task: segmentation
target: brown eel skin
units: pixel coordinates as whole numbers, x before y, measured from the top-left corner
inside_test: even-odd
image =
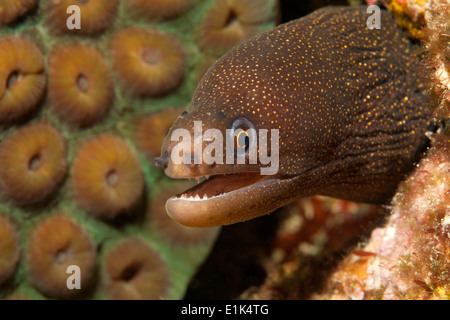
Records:
[[[300,19],[293,21],[261,34],[234,48],[213,65],[199,84],[188,109],[176,120],[165,141],[161,157],[154,162],[162,166],[169,177],[179,179],[209,177],[205,181],[166,202],[166,208],[171,218],[184,225],[194,227],[205,227],[231,224],[267,214],[295,199],[318,194],[365,203],[387,204],[393,196],[399,183],[409,174],[428,143],[425,135],[430,119],[426,97],[418,75],[420,64],[413,46],[389,12],[381,10],[381,29],[368,29],[366,22],[370,15],[366,13],[366,7],[326,7]],[[198,163],[174,164],[170,152],[180,143],[194,144],[194,121],[202,121],[202,130],[219,129],[226,137],[226,128],[279,130],[279,171],[272,175],[260,175],[260,168],[268,165],[259,161],[255,164]],[[181,128],[188,130],[193,140],[172,141],[172,132]],[[198,159],[209,142],[202,141],[202,148],[188,155],[188,159]],[[271,153],[274,146],[267,142],[266,146]],[[265,142],[259,140],[258,149]],[[225,143],[222,151],[225,157]]]

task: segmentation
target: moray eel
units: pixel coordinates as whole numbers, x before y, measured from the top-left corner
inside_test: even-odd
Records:
[[[174,123],[163,145],[161,157],[155,160],[156,164],[162,166],[169,177],[179,179],[210,177],[189,190],[168,200],[166,206],[169,215],[176,221],[186,226],[203,227],[232,224],[267,214],[297,198],[315,195],[323,195],[360,202],[380,204],[388,203],[393,196],[399,183],[411,171],[427,143],[425,133],[430,122],[426,96],[417,75],[419,61],[409,40],[388,12],[381,10],[381,29],[370,29],[365,25],[368,18],[365,7],[327,7],[261,34],[234,48],[211,67],[200,82],[189,107]],[[260,169],[268,164],[260,163],[226,164],[192,161],[202,155],[209,142],[201,142],[201,149],[192,148],[186,163],[175,163],[170,154],[182,140],[173,141],[172,133],[181,128],[188,130],[193,140],[182,142],[193,145],[196,141],[194,121],[201,121],[202,132],[215,128],[225,134],[229,128],[279,130],[279,165],[277,174],[262,175]],[[257,148],[267,147],[270,152],[275,151],[269,143],[260,141]],[[224,142],[223,156],[227,146]]]

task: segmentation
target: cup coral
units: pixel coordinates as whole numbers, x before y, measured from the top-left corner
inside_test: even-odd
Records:
[[[115,35],[111,46],[114,64],[114,67],[126,88],[131,90],[135,95],[154,96],[159,96],[167,93],[179,85],[184,76],[185,68],[185,56],[183,48],[181,44],[175,37],[157,30],[151,29],[138,28],[134,27],[122,31]]]
[[[108,134],[104,134],[85,143],[78,153],[74,162],[72,170],[72,176],[76,200],[83,208],[97,216],[108,219],[112,219],[118,215],[131,209],[141,197],[144,186],[144,181],[140,165],[136,156],[123,140]]]
[[[166,295],[170,282],[168,267],[159,255],[157,251],[144,242],[136,238],[129,238],[123,240],[107,251],[104,258],[105,268],[105,284],[108,294],[112,299],[121,300],[134,300],[161,299]]]
[[[66,156],[66,149],[65,142],[61,134],[52,126],[46,123],[35,123],[26,126],[17,131],[6,139],[0,146],[0,189],[4,195],[20,204],[32,204],[45,200],[54,193],[64,178],[67,169]]]
[[[195,0],[155,0],[151,1],[143,0],[129,0],[129,5],[133,11],[140,15],[148,17],[152,19],[171,19],[179,16],[190,8],[194,4]]]
[[[14,36],[0,37],[0,123],[19,119],[36,107],[43,97],[45,91],[46,79],[44,72],[44,63],[42,54],[39,49],[30,39]]]
[[[29,236],[26,254],[27,271],[33,284],[43,293],[52,297],[61,298],[66,298],[71,297],[76,294],[83,294],[83,291],[75,290],[70,290],[67,285],[68,274],[67,271],[69,266],[73,265],[77,266],[82,270],[81,275],[81,290],[85,291],[94,274],[96,262],[96,250],[92,240],[79,224],[63,215],[56,215],[55,215],[43,221],[38,223]]]

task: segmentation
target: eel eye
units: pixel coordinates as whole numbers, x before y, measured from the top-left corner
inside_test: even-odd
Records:
[[[250,148],[254,146],[255,140],[256,139],[252,139],[256,133],[253,123],[249,120],[243,117],[239,117],[234,120],[231,127],[233,133],[234,147],[234,153],[235,157],[242,156],[246,156],[249,152]]]

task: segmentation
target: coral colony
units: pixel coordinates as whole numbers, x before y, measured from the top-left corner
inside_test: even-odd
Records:
[[[195,229],[182,226],[168,218],[164,206],[166,200],[187,183],[168,180],[153,164],[153,159],[159,155],[163,138],[173,122],[188,104],[199,80],[213,62],[231,47],[256,34],[275,26],[277,8],[275,0],[234,1],[230,0],[129,0],[62,1],[4,0],[0,4],[0,298],[13,299],[78,298],[89,299],[177,299],[183,297],[190,279],[208,253],[219,229]]]

